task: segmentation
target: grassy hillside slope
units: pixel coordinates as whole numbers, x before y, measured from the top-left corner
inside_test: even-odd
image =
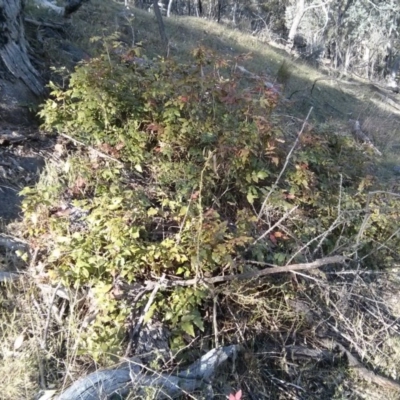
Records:
[[[31,46],[41,52],[42,62],[57,69],[51,72],[52,96],[39,113],[51,145],[39,182],[24,189],[23,219],[2,229],[30,245],[28,252],[4,251],[4,261],[19,258],[24,274],[10,286],[2,285],[0,332],[2,353],[0,367],[0,397],[34,399],[39,390],[58,390],[96,369],[118,364],[127,356],[140,355],[147,371],[172,374],[214,347],[236,343],[243,347],[238,357],[221,368],[213,382],[214,398],[222,398],[241,389],[245,399],[396,399],[399,395],[400,356],[398,290],[399,238],[399,179],[393,168],[400,165],[400,111],[393,97],[377,85],[308,64],[269,44],[226,26],[197,18],[175,17],[164,19],[169,40],[168,61],[164,61],[155,16],[138,9],[127,10],[114,1],[92,0],[75,15],[58,37],[29,27]],[[147,342],[132,345],[133,331],[151,292],[143,289],[146,281],[157,282],[164,273],[171,286],[161,288],[149,304]],[[259,275],[259,271],[331,257],[342,256],[347,261],[318,268],[306,267],[298,272]],[[382,155],[352,137],[355,119]],[[27,8],[28,18],[59,22],[55,18],[31,6]],[[242,274],[252,275],[215,285],[215,277]],[[75,57],[86,59],[71,80]],[[209,283],[181,286],[172,283],[192,279]],[[279,88],[279,96],[263,87],[265,80]],[[204,393],[182,395],[182,398],[206,398]],[[252,76],[240,73],[237,66],[243,66]],[[144,64],[131,62],[137,56]],[[158,345],[149,344],[156,335]]]

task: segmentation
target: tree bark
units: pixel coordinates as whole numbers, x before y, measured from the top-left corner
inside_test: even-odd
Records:
[[[0,0],[0,120],[15,123],[29,123],[32,119],[32,115],[28,108],[35,106],[42,100],[45,93],[44,83],[40,74],[31,63],[28,53],[28,44],[25,37],[25,33],[23,21],[23,10],[24,0]],[[34,0],[38,3],[66,17],[79,9],[84,2],[89,0],[68,0],[65,7],[58,7],[46,0]]]
[[[296,10],[295,14],[288,36],[288,40],[290,47],[292,47],[300,22],[304,14],[305,10],[305,1],[303,0],[298,0],[296,6]]]
[[[166,54],[167,54],[168,48],[168,40],[165,29],[164,23],[160,9],[158,4],[158,0],[153,0],[153,6],[159,29],[162,44]]]
[[[22,13],[22,9],[23,5],[22,0],[0,0],[0,105],[1,119],[10,122],[29,122],[30,113],[27,106],[34,104],[44,95],[44,85],[37,70],[32,65],[28,55],[28,45],[26,41],[25,36]]]
[[[167,16],[169,19],[171,12],[171,11],[173,0],[169,0],[167,8]]]
[[[198,0],[198,12],[200,17],[204,16],[203,15],[203,9],[202,0]]]
[[[222,1],[224,0],[218,0],[217,9],[217,22],[219,23],[221,22],[222,10]]]
[[[34,0],[35,2],[38,6],[53,10],[56,13],[65,17],[69,17],[72,13],[76,12],[83,4],[85,2],[90,1],[88,0],[67,0],[66,3],[65,7],[61,7],[54,4],[48,0]]]

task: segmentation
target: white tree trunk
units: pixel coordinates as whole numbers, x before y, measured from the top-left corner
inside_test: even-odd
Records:
[[[167,16],[169,19],[170,15],[172,6],[173,0],[169,0],[167,8]]]
[[[369,75],[370,55],[370,48],[366,45],[364,45],[364,55],[363,57],[365,65],[365,76],[368,80],[369,79]]]
[[[300,22],[304,14],[305,10],[305,0],[297,0],[296,9],[295,15],[289,31],[288,38],[288,40],[291,47],[292,45],[295,37],[297,33]]]

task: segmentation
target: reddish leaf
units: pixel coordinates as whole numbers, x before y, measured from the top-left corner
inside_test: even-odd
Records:
[[[191,200],[196,200],[199,196],[200,192],[198,191],[194,192],[191,196]]]
[[[117,151],[118,149],[118,151],[125,147],[125,144],[122,142],[118,143],[115,147]]]
[[[151,124],[147,125],[146,129],[147,131],[158,132],[163,128],[159,125],[155,123],[149,123]]]
[[[229,400],[240,400],[242,396],[242,390],[240,390],[235,394],[230,394],[229,396]]]

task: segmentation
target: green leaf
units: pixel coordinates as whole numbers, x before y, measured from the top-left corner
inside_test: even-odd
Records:
[[[182,321],[180,325],[184,332],[185,332],[191,336],[193,337],[195,336],[194,329],[192,322],[186,321],[183,322]]]
[[[204,323],[200,315],[196,315],[193,319],[193,322],[203,333],[204,329]]]
[[[149,210],[148,208],[147,215],[149,216],[153,216],[158,214],[158,209],[154,208],[150,208]]]
[[[250,191],[248,192],[246,197],[249,203],[252,204],[254,203],[254,199],[257,197],[252,194],[254,193],[251,193]]]

